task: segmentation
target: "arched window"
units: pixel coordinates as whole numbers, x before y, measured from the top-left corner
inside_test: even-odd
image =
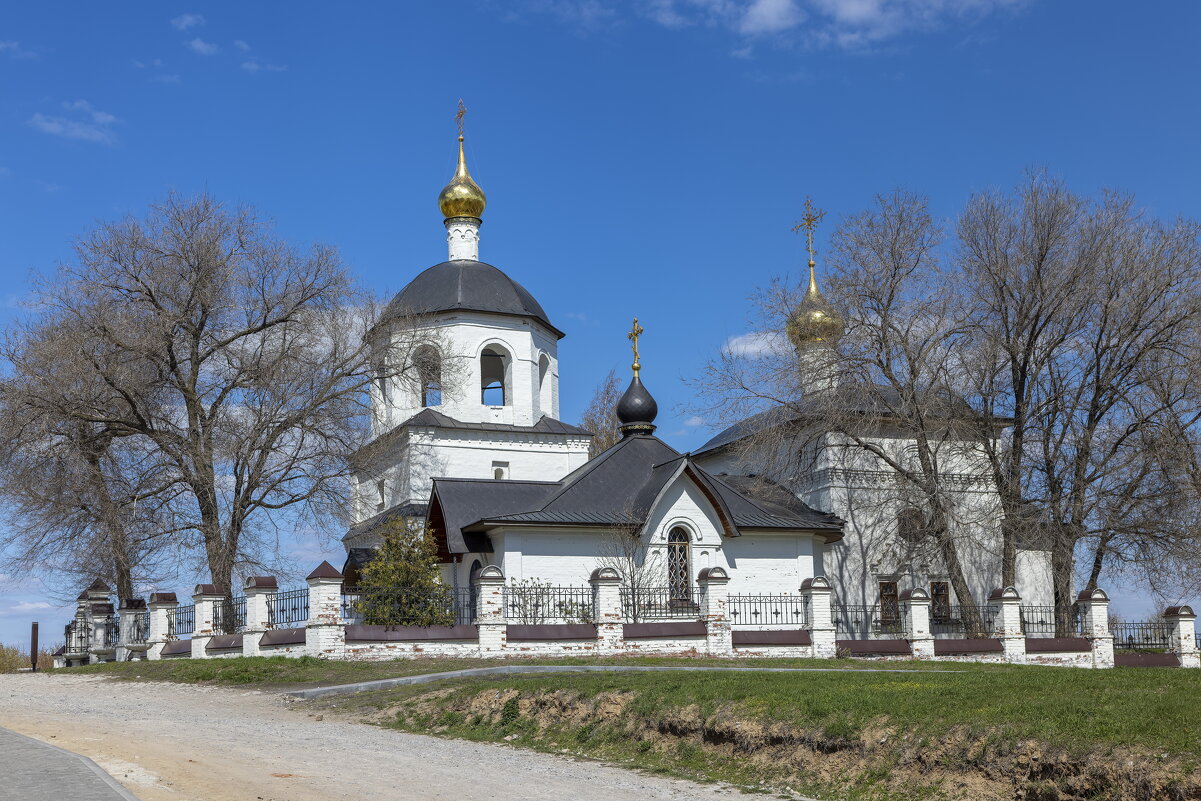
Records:
[[[540,412],[544,415],[551,415],[553,407],[553,397],[552,379],[550,371],[551,366],[549,357],[545,353],[540,356],[538,363],[539,389],[539,402]]]
[[[493,345],[485,348],[480,357],[481,381],[481,402],[488,406],[503,406],[509,403],[508,381],[509,361],[508,354],[500,347]]]
[[[668,587],[672,601],[691,601],[690,537],[687,530],[682,527],[676,526],[670,532],[668,538],[667,568],[668,572]]]
[[[435,406],[442,404],[441,359],[437,349],[429,345],[422,345],[414,351],[414,361],[419,383],[420,405],[424,407]]]
[[[901,510],[897,517],[897,531],[900,542],[914,546],[919,543],[925,538],[927,531],[925,516],[920,510],[912,507],[908,507]]]

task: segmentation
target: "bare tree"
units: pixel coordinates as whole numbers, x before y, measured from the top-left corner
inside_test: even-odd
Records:
[[[581,418],[580,425],[594,436],[590,449],[590,458],[606,450],[621,439],[620,423],[616,415],[616,406],[622,394],[615,371],[611,370],[594,391],[593,395]]]
[[[171,565],[167,546],[175,541],[166,510],[180,489],[174,474],[158,455],[131,436],[119,436],[110,426],[88,420],[92,410],[112,404],[111,390],[77,359],[80,333],[53,317],[10,331],[3,348],[10,374],[0,385],[0,493],[8,502],[7,526],[3,539],[9,569],[76,576],[71,585],[88,586],[96,578],[115,583],[119,599],[133,597],[135,580],[153,579]]]
[[[182,524],[198,535],[213,582],[229,588],[236,566],[256,537],[283,515],[308,514],[324,519],[340,519],[348,491],[347,457],[368,433],[364,399],[393,385],[415,393],[420,382],[411,352],[430,338],[411,317],[380,318],[372,301],[355,288],[333,249],[317,245],[304,254],[281,242],[249,209],[228,210],[206,194],[192,199],[172,194],[141,220],[132,218],[100,226],[77,243],[75,264],[64,267],[42,299],[65,324],[89,334],[80,355],[118,401],[92,410],[84,418],[121,436],[137,436],[149,443],[187,488],[187,503],[174,505]]]

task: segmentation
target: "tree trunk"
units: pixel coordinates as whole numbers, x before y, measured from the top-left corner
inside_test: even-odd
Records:
[[[1074,538],[1062,530],[1053,543],[1051,557],[1056,628],[1056,637],[1068,637],[1075,636],[1073,584],[1074,562]]]

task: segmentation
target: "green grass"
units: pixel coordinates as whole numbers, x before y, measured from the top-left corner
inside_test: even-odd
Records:
[[[498,679],[463,679],[449,683],[454,692],[447,698],[462,698],[501,687],[516,689],[524,695],[563,690],[590,698],[606,692],[635,692],[632,713],[659,718],[694,705],[702,719],[736,709],[738,714],[754,720],[825,732],[829,738],[856,739],[865,728],[887,726],[919,736],[938,737],[955,728],[981,733],[992,732],[1009,741],[1034,740],[1071,751],[1089,750],[1099,746],[1127,746],[1201,758],[1201,729],[1197,716],[1201,703],[1201,674],[1180,669],[1094,670],[1040,667],[955,665],[963,672],[873,673],[858,671],[790,674],[768,673],[665,673],[514,675]],[[378,706],[430,693],[429,685],[357,696],[357,703]]]

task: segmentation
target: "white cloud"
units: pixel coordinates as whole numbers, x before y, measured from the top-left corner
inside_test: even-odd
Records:
[[[932,30],[951,24],[970,24],[997,12],[1020,10],[1036,0],[652,0],[641,9],[640,15],[670,29],[681,29],[696,25],[727,28],[747,39],[792,33],[811,46],[830,46],[851,49],[862,48],[915,31]],[[744,58],[750,53],[744,46],[730,52],[734,58]]]
[[[29,59],[36,58],[36,53],[21,46],[19,42],[11,40],[0,40],[0,53],[8,55],[11,59]]]
[[[7,614],[18,614],[55,608],[51,603],[41,601],[35,602],[22,602],[9,607],[5,610]]]
[[[684,421],[684,426],[689,427],[698,427],[704,425],[705,421],[701,417],[697,416],[693,416]]]
[[[763,358],[768,356],[786,354],[789,348],[789,343],[783,335],[777,332],[750,332],[730,338],[723,346],[723,350],[731,355],[751,359]]]
[[[749,36],[780,33],[795,27],[803,21],[805,16],[794,0],[754,0],[746,10],[739,24],[739,32]]]
[[[219,46],[214,43],[207,42],[198,37],[183,44],[194,52],[203,55],[213,55],[219,51]]]
[[[44,133],[62,138],[106,144],[113,144],[117,138],[112,126],[119,120],[116,116],[97,109],[84,99],[62,103],[62,107],[69,114],[64,116],[35,113],[28,122],[31,127]]]
[[[170,24],[178,30],[186,30],[192,27],[204,25],[206,21],[202,15],[196,14],[184,14],[170,20]]]
[[[233,44],[239,50],[243,52],[247,52],[251,49],[248,43],[242,40],[235,40]]]
[[[255,60],[249,60],[241,63],[241,68],[246,71],[252,73],[256,73],[261,71],[276,72],[281,72],[287,69],[286,65],[278,65],[260,62]]]

